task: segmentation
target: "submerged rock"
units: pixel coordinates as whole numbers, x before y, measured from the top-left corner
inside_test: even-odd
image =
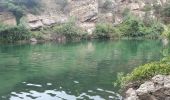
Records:
[[[126,91],[126,99],[124,100],[170,100],[170,75],[168,76],[162,75],[158,75],[154,77],[151,80],[144,83],[139,86],[139,88],[135,89],[131,88]]]

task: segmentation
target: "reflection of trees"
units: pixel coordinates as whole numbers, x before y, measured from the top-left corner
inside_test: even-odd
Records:
[[[116,74],[119,72],[129,72],[133,68],[147,62],[154,60],[159,60],[160,56],[161,45],[159,41],[155,41],[150,40],[146,41],[138,40],[140,41],[128,40],[123,40],[119,41],[115,41],[111,42],[107,41],[93,42],[89,42],[62,44],[56,44],[52,43],[32,45],[22,45],[5,47],[7,46],[0,46],[0,53],[6,53],[9,57],[11,59],[17,60],[18,63],[14,64],[14,70],[9,69],[4,67],[5,73],[3,73],[2,77],[6,77],[8,74],[8,77],[12,77],[15,81],[11,79],[9,85],[14,88],[14,91],[19,92],[26,91],[25,89],[31,90],[35,90],[41,92],[42,92],[48,89],[53,89],[55,88],[60,91],[64,91],[68,94],[71,94],[77,96],[82,93],[86,93],[90,89],[94,90],[99,87],[104,89],[113,90],[112,82],[116,79]],[[28,87],[19,83],[23,82],[21,81],[26,81],[30,83],[41,84],[44,86],[41,88]],[[45,85],[46,83],[51,83],[53,84],[52,88]],[[0,77],[0,80],[6,81]],[[81,82],[77,84],[74,81]],[[5,85],[1,84],[2,88]],[[3,65],[6,66],[7,62]],[[90,95],[95,95],[94,93]],[[2,65],[0,68],[2,69]],[[96,94],[98,93],[96,90]]]

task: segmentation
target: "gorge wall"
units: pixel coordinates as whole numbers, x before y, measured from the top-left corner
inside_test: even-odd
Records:
[[[28,24],[28,26],[32,29],[36,29],[44,27],[53,25],[54,24],[59,24],[66,23],[69,19],[70,17],[74,17],[76,22],[80,28],[81,28],[89,32],[95,28],[95,24],[99,22],[106,22],[111,23],[114,25],[116,25],[122,22],[124,14],[125,13],[129,11],[138,17],[143,18],[147,15],[148,16],[155,18],[157,16],[154,12],[154,9],[149,9],[155,5],[163,6],[164,4],[169,3],[169,0],[40,0],[42,10],[38,14],[34,14],[27,12],[25,14],[26,20]],[[16,24],[15,20],[15,16],[14,16],[8,12],[4,12],[0,11],[0,22],[2,22],[6,24],[14,25]]]

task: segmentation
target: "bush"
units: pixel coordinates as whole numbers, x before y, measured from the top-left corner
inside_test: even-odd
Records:
[[[145,22],[139,19],[135,18],[135,16],[129,15],[125,17],[123,22],[120,24],[116,26],[116,27],[118,31],[119,33],[120,31],[121,36],[126,37],[148,37],[152,38],[152,37],[156,38],[154,37],[159,37],[163,31],[164,29],[162,25],[161,26],[160,22],[155,21],[151,19],[149,19],[153,21],[149,21],[152,23],[148,24],[144,23]]]
[[[44,36],[43,32],[39,31],[33,31],[35,32],[31,32],[31,37],[35,38],[39,40],[44,40]]]
[[[169,4],[165,5],[165,6],[162,10],[162,16],[166,17],[170,17],[170,4]]]
[[[104,38],[118,38],[119,36],[119,34],[114,31],[116,30],[111,24],[105,23],[98,23],[96,26],[95,32],[94,30],[95,36],[97,38],[101,38],[99,39]]]
[[[21,40],[26,40],[30,38],[30,34],[29,30],[28,30],[23,26],[10,26],[0,25],[0,40],[2,41],[9,42],[13,42]]]
[[[170,25],[166,25],[168,26],[164,25],[164,30],[162,34],[163,38],[164,37],[170,38]]]
[[[86,34],[84,32],[80,30],[81,29],[77,27],[74,21],[69,21],[69,22],[62,25],[56,26],[53,28],[54,32],[54,34],[61,35],[61,36],[65,36],[67,40],[73,40],[78,38],[82,38],[83,34],[84,35]]]
[[[117,83],[121,83],[121,86],[126,86],[124,85],[130,82],[139,82],[139,83],[147,80],[155,76],[156,75],[160,75],[158,74],[165,75],[170,75],[170,66],[169,61],[161,61],[159,62],[154,62],[140,66],[133,70],[132,73],[126,75],[126,76],[122,74],[121,73],[121,77],[118,73],[119,79],[118,77],[119,81],[118,79],[119,82]]]

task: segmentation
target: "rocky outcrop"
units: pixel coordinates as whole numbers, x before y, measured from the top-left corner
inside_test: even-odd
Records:
[[[31,30],[35,30],[40,29],[44,27],[51,26],[55,24],[59,24],[66,23],[68,20],[69,19],[65,16],[51,16],[37,15],[27,14],[28,25]]]
[[[154,77],[151,80],[146,82],[141,85],[140,86],[138,89],[129,88],[126,92],[126,99],[124,100],[170,100],[170,75],[168,76],[162,75],[158,75]]]
[[[40,13],[40,15],[33,15],[37,17],[35,18],[28,17],[28,19],[29,25],[31,29],[38,29],[42,27],[54,25],[53,24],[63,23],[67,22],[69,17],[74,17],[77,24],[81,28],[86,31],[89,32],[93,31],[95,28],[95,24],[98,22],[105,22],[110,23],[114,25],[120,24],[123,20],[123,13],[125,13],[128,11],[127,8],[130,12],[136,16],[141,18],[145,18],[146,14],[151,17],[155,18],[154,12],[153,9],[152,9],[146,13],[146,11],[142,10],[147,6],[148,6],[152,7],[154,4],[158,4],[162,6],[168,1],[166,0],[118,0],[47,0],[41,0],[43,7],[43,12]],[[33,21],[29,21],[33,19],[36,19]]]
[[[104,22],[111,23],[114,25],[120,24],[123,20],[124,15],[122,15],[128,11],[129,11],[136,16],[141,18],[145,18],[147,16],[146,15],[150,17],[155,18],[154,9],[150,9],[150,11],[145,12],[145,8],[149,7],[153,8],[153,5],[157,4],[158,5],[162,6],[168,2],[170,0],[41,0],[41,5],[42,9],[39,13],[39,15],[33,15],[29,13],[25,14],[27,18],[28,25],[32,30],[39,29],[43,27],[47,27],[52,25],[55,24],[59,24],[66,23],[70,17],[74,17],[77,24],[81,28],[88,32],[89,30],[91,31],[95,28],[95,24],[98,22]],[[15,16],[8,12],[4,13],[0,13],[0,22],[1,22],[12,25],[16,25]]]
[[[0,11],[0,22],[4,24],[11,25],[16,25],[17,24],[15,16],[10,12],[6,11],[2,11],[1,13]]]
[[[70,5],[71,12],[70,10],[70,16],[72,16],[76,17],[78,21],[83,22],[89,22],[93,21],[97,19],[98,9],[98,1],[96,0],[71,0],[69,5]]]

